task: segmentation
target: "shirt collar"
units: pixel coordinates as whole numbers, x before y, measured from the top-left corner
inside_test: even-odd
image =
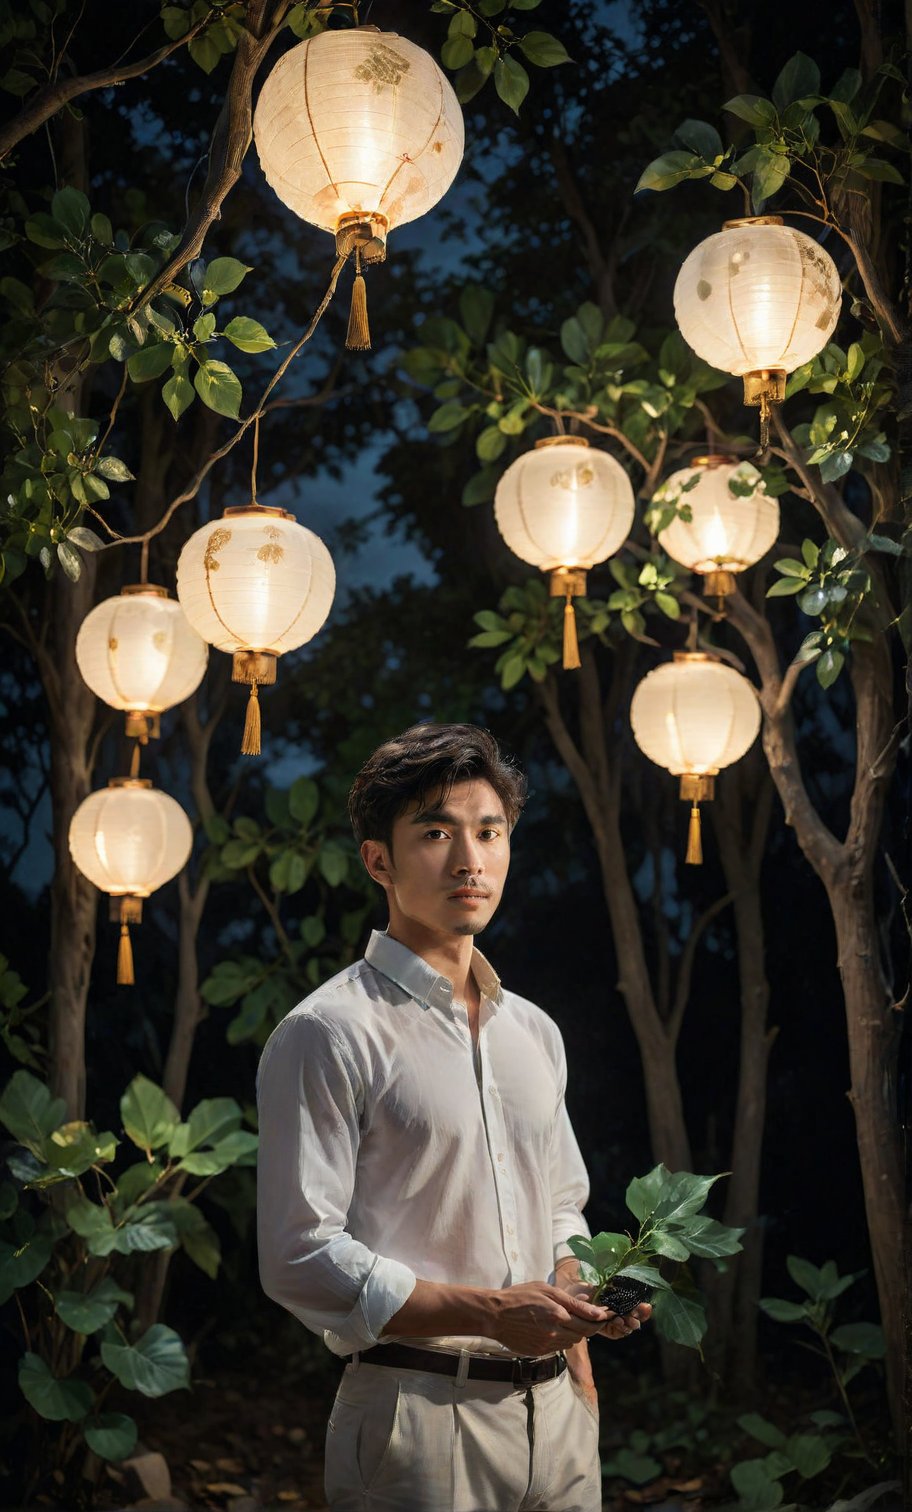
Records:
[[[440,974],[422,958],[383,931],[373,930],[365,952],[365,958],[371,966],[427,1007],[450,1009],[453,1001],[453,988],[451,980]],[[499,1005],[502,995],[500,980],[488,961],[477,949],[473,949],[472,962],[472,973],[483,997],[495,1008]]]

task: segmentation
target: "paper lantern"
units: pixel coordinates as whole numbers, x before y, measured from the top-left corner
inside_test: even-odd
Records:
[[[564,630],[564,667],[580,666],[572,598],[586,593],[586,571],[614,554],[627,538],[636,510],[630,479],[621,465],[607,453],[590,448],[585,437],[557,436],[538,440],[533,451],[523,454],[506,469],[498,484],[495,496],[495,520],[507,546],[522,560],[550,574],[550,594],[565,597]]]
[[[709,237],[692,251],[679,272],[674,291],[675,316],[683,337],[699,356],[715,368],[743,377],[745,404],[760,407],[764,446],[767,442],[770,406],[784,399],[786,374],[812,359],[825,346],[837,324],[841,305],[841,279],[832,258],[816,241],[772,215],[727,221],[722,231]]]
[[[129,925],[142,922],[142,901],[178,873],[188,861],[192,846],[192,825],[180,805],[168,795],[154,788],[148,779],[118,777],[111,780],[106,789],[93,793],[78,806],[69,827],[69,849],[75,865],[97,888],[111,896],[111,919],[121,925],[117,967],[117,983],[131,985],[134,979]]]
[[[177,595],[191,626],[210,644],[233,655],[233,680],[250,686],[242,753],[260,754],[259,686],[275,683],[277,657],[308,642],[324,624],[333,600],[336,582],[333,561],[323,542],[285,510],[253,504],[226,508],[222,521],[205,524],[184,545],[177,564]]]
[[[458,171],[465,143],[462,112],[451,85],[429,54],[405,38],[369,26],[326,31],[295,46],[285,53],[264,82],[254,116],[254,137],[264,175],[281,200],[303,219],[335,235],[338,253],[355,253],[356,279],[347,346],[357,349],[370,346],[360,265],[384,260],[388,232],[423,215],[443,197]]]
[[[767,495],[761,473],[751,463],[720,455],[695,457],[690,465],[671,474],[654,496],[653,503],[688,507],[691,517],[688,521],[678,514],[656,534],[661,546],[674,561],[705,576],[705,592],[721,598],[735,591],[734,575],[758,561],[775,542],[780,527],[778,501]]]
[[[691,864],[702,862],[699,803],[714,797],[714,779],[720,770],[740,759],[752,745],[760,729],[761,715],[759,700],[752,684],[734,669],[706,653],[686,651],[674,653],[673,661],[650,672],[636,687],[629,716],[635,740],[649,759],[680,778],[680,797],[692,803],[686,861]]]
[[[75,658],[86,684],[102,701],[126,713],[126,736],[143,741],[159,735],[159,719],[161,712],[185,700],[200,685],[208,660],[208,646],[189,624],[179,604],[168,596],[167,589],[148,584],[123,587],[120,596],[99,603],[82,622],[76,639]]]

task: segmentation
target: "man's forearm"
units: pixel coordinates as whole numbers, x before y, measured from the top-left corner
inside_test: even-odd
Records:
[[[381,1337],[403,1336],[417,1338],[451,1335],[471,1335],[494,1338],[498,1308],[497,1292],[487,1289],[433,1282],[418,1279],[412,1294],[381,1330]]]

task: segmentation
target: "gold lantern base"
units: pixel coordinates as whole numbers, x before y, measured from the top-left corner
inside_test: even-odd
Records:
[[[736,582],[734,573],[724,569],[714,569],[705,573],[704,578],[704,590],[707,596],[723,599],[736,591]]]
[[[357,251],[360,255],[360,261],[366,264],[380,263],[386,260],[388,224],[386,217],[376,212],[350,212],[340,217],[335,232],[337,256],[347,256]]]
[[[135,739],[144,744],[150,739],[160,739],[160,712],[131,710],[125,713],[125,734],[128,739]]]
[[[564,567],[560,567],[552,570],[550,574],[549,587],[551,597],[565,597],[563,629],[562,663],[564,670],[575,670],[581,667],[575,611],[572,600],[574,596],[584,596],[586,592],[587,574],[585,569]]]
[[[769,445],[769,427],[772,408],[784,402],[787,375],[784,369],[771,368],[748,372],[743,375],[744,395],[745,406],[760,407],[760,449],[765,452]]]

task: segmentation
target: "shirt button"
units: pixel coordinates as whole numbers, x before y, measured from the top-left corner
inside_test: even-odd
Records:
[[[498,1153],[497,1158],[498,1162],[503,1162],[504,1158],[504,1157],[503,1153]]]
[[[508,1225],[506,1231],[508,1235],[512,1237],[514,1233],[514,1229]]]
[[[518,1259],[518,1253],[514,1249],[511,1253],[511,1258],[514,1260]]]

